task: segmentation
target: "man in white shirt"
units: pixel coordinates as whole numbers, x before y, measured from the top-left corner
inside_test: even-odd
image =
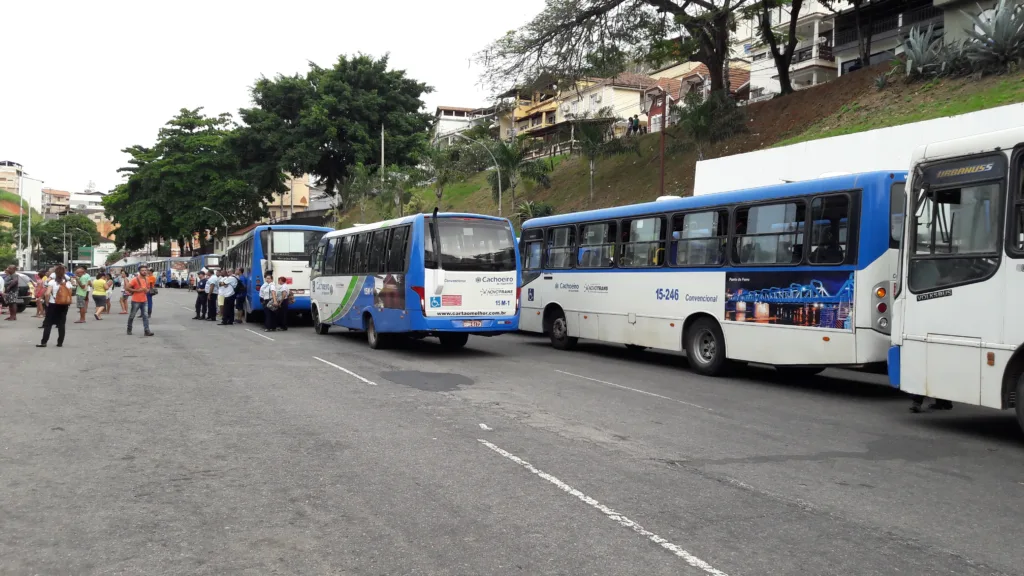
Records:
[[[269,272],[265,275],[264,282],[260,288],[259,295],[263,310],[264,322],[264,331],[274,331],[274,320],[276,316],[275,312],[269,309],[268,306],[273,298],[273,294],[276,290],[272,272]]]
[[[216,269],[212,270],[208,279],[206,287],[208,303],[207,304],[207,321],[215,321],[217,313],[217,291],[219,279]]]
[[[222,320],[220,325],[231,325],[234,323],[235,303],[235,289],[237,286],[237,278],[229,271],[225,271],[219,282],[220,290],[220,294],[224,299],[221,314]]]

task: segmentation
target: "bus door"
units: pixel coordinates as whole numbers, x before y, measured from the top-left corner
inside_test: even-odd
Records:
[[[544,297],[546,285],[542,285],[544,242],[544,232],[541,228],[523,231],[519,244],[520,254],[520,260],[522,264],[522,282],[521,291],[523,311],[520,322],[524,329],[542,331],[542,314],[544,306]]]
[[[982,381],[993,375],[983,374],[986,355],[991,345],[1003,340],[1004,305],[1008,298],[1005,283],[998,281],[1003,242],[1002,235],[1007,159],[1003,153],[924,164],[918,167],[908,190],[908,214],[903,253],[906,264],[905,285],[899,287],[903,297],[896,341],[901,340],[899,388],[911,393],[972,404],[982,404]]]

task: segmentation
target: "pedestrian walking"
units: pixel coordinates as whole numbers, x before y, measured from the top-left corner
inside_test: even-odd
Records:
[[[148,268],[144,266],[140,266],[139,273],[132,278],[126,285],[126,291],[130,293],[131,303],[131,309],[127,323],[127,335],[132,335],[133,323],[136,314],[141,313],[144,329],[144,336],[154,336],[150,329],[147,294],[153,287],[148,276]]]
[[[108,281],[106,274],[101,271],[91,283],[93,300],[95,306],[94,317],[97,321],[102,320],[102,314],[106,312],[107,307]]]
[[[46,315],[43,322],[43,333],[41,341],[36,347],[46,347],[51,333],[52,327],[56,325],[58,334],[57,347],[62,347],[65,339],[65,328],[68,311],[72,302],[73,294],[77,287],[76,280],[67,279],[64,265],[57,265],[51,278],[47,283],[44,295],[47,301]]]
[[[288,308],[293,299],[292,293],[286,282],[286,277],[279,277],[274,293],[274,303],[277,307],[276,316],[276,329],[284,331],[288,330],[287,320]]]
[[[36,301],[37,312],[34,318],[43,318],[45,314],[46,300],[44,297],[46,288],[46,284],[52,271],[51,269],[47,269],[38,278],[35,283],[34,294]]]
[[[243,268],[238,268],[235,275],[237,282],[237,286],[235,289],[235,310],[234,321],[240,324],[244,324],[245,312],[245,305],[247,301],[248,292],[245,280],[246,276]]]
[[[86,323],[85,319],[88,307],[88,297],[90,285],[92,279],[86,271],[84,267],[79,267],[75,270],[76,284],[76,300],[79,313],[79,319],[73,323]]]
[[[119,282],[121,292],[120,297],[121,312],[118,314],[128,315],[128,309],[130,294],[127,289],[127,286],[129,281],[127,273],[128,272],[122,271],[120,275]]]
[[[17,310],[19,297],[18,296],[20,284],[20,277],[17,273],[17,267],[14,265],[10,265],[6,268],[4,281],[3,298],[4,303],[8,308],[9,314],[5,321],[15,321],[17,316]]]
[[[216,321],[217,311],[217,304],[219,296],[218,285],[220,279],[219,278],[216,269],[215,269],[210,272],[210,276],[208,277],[206,286],[207,296],[207,321]]]
[[[227,275],[220,280],[220,295],[223,299],[222,314],[221,312],[222,320],[220,325],[231,325],[234,323],[236,291],[238,284],[237,278],[228,270]]]
[[[276,289],[272,272],[268,272],[265,276],[263,285],[260,288],[259,295],[262,308],[264,312],[264,331],[271,332],[275,330],[276,320],[276,310],[272,309],[273,295]]]
[[[158,282],[157,278],[153,274],[149,273],[145,276],[149,285],[149,289],[146,293],[148,314],[151,319],[153,310],[153,298],[158,292],[157,286]],[[163,274],[161,272],[160,278],[161,278],[160,282],[162,283]]]
[[[197,294],[195,304],[195,313],[194,320],[201,320],[206,318],[207,312],[207,299],[206,286],[207,282],[206,275],[206,268],[197,273],[194,287]]]

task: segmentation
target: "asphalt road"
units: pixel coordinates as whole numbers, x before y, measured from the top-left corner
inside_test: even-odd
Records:
[[[373,352],[357,333],[315,335],[308,326],[271,334],[190,320],[191,296],[168,289],[156,298],[153,338],[124,335],[124,315],[70,326],[65,348],[36,349],[39,321],[25,315],[0,327],[0,574],[445,574],[760,575],[1024,574],[1024,439],[1011,414],[957,405],[951,413],[909,414],[909,400],[872,377],[821,376],[797,382],[778,379],[769,371],[746,369],[737,377],[710,379],[688,372],[684,357],[585,343],[575,352],[556,352],[544,339],[518,335],[471,339],[467,349],[447,354],[431,339]]]

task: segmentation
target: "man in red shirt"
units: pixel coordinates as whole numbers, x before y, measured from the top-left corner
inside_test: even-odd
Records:
[[[141,313],[144,327],[144,336],[153,336],[154,334],[150,330],[149,322],[148,301],[147,297],[154,284],[153,280],[149,275],[149,269],[144,266],[140,266],[139,273],[129,281],[125,289],[131,296],[131,309],[127,324],[127,334],[131,336],[132,332],[133,321],[137,313]]]

